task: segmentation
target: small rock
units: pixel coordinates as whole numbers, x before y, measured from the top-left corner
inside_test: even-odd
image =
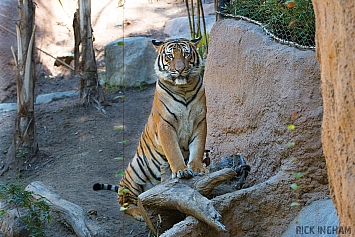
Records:
[[[56,92],[37,96],[35,104],[45,104],[58,100],[68,98],[75,97],[79,95],[79,92],[75,91],[68,91],[66,92]]]
[[[0,106],[0,113],[11,111],[16,111],[17,109],[17,104],[15,103],[1,103]]]

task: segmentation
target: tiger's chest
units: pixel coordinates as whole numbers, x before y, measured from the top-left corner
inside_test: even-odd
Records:
[[[189,145],[195,134],[198,124],[205,118],[206,114],[206,104],[205,93],[204,88],[202,83],[201,87],[195,89],[195,91],[191,90],[191,93],[186,93],[185,97],[180,94],[170,94],[163,90],[158,90],[156,101],[156,113],[159,114],[159,123],[166,124],[164,125],[170,126],[172,132],[176,133],[176,139],[170,142],[177,142],[186,160],[189,153]]]
[[[196,129],[196,128],[198,121],[205,117],[206,111],[205,104],[201,101],[195,101],[197,102],[191,104],[186,107],[182,106],[177,106],[176,111],[177,114],[179,114],[179,120],[177,132],[178,138],[179,136],[180,143],[184,144],[188,143],[192,136],[192,135]]]

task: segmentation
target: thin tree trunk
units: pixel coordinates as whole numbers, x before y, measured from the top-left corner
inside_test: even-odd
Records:
[[[100,103],[104,101],[104,97],[101,86],[98,82],[97,66],[96,63],[94,50],[93,45],[93,39],[91,23],[91,0],[79,0],[79,17],[80,27],[81,45],[81,62],[80,66],[83,70],[80,83],[80,98],[84,104],[88,104],[93,103],[97,106],[97,108],[104,112],[104,111]]]
[[[205,38],[206,56],[208,53],[208,39],[206,25],[204,11],[203,7],[202,0],[196,0],[200,2],[201,14],[202,19],[203,23],[203,34]]]
[[[79,73],[79,58],[80,54],[79,47],[81,42],[80,29],[79,10],[78,8],[74,14],[73,24],[74,34],[74,75],[78,75]]]
[[[192,33],[191,37],[193,40],[196,36],[195,23],[195,19],[194,4],[194,0],[191,0],[191,24],[193,35]]]
[[[16,25],[18,54],[16,59],[14,49],[12,48],[17,70],[16,82],[17,84],[17,116],[15,122],[15,127],[13,141],[6,158],[5,163],[0,172],[1,175],[8,170],[10,164],[17,162],[16,167],[20,167],[24,161],[33,157],[38,152],[38,145],[36,139],[36,133],[34,107],[34,93],[35,71],[34,55],[33,53],[35,37],[35,32],[36,28],[34,24],[35,14],[35,6],[32,0],[19,0],[18,3],[19,4],[20,20]]]
[[[34,46],[35,20],[35,6],[32,0],[19,0],[20,18],[20,22],[18,26],[20,34],[16,36],[21,39],[18,46],[18,53],[19,58],[17,66],[17,76],[18,112],[14,140],[15,138],[16,156],[21,156],[32,157],[37,150],[35,130],[34,103],[34,91],[35,71],[35,67],[33,50]],[[22,52],[20,49],[21,46]]]

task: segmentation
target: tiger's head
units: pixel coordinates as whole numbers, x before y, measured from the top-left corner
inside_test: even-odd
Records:
[[[191,40],[183,38],[175,39],[171,39],[163,41],[152,40],[153,45],[156,49],[158,53],[158,56],[155,62],[155,69],[157,76],[161,79],[171,83],[175,85],[183,85],[188,83],[189,79],[197,78],[200,73],[201,69],[201,65],[202,61],[197,51],[197,46],[201,39],[201,37]]]

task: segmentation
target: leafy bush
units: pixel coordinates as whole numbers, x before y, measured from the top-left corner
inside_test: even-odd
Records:
[[[25,191],[24,188],[14,184],[0,184],[0,198],[4,200],[12,207],[16,208],[21,219],[26,225],[26,229],[30,231],[30,237],[44,237],[44,228],[43,224],[50,221],[51,217],[49,214],[50,210],[49,206],[43,198],[36,200],[33,196],[33,192]],[[0,210],[1,218],[6,212],[6,210]],[[24,213],[21,217],[19,209],[24,209]]]
[[[315,17],[311,0],[289,0],[285,2],[285,0],[232,0],[231,2],[226,4],[223,8],[223,12],[236,16],[243,16],[262,23],[264,24],[269,31],[281,39],[294,42],[304,46],[315,46]]]

